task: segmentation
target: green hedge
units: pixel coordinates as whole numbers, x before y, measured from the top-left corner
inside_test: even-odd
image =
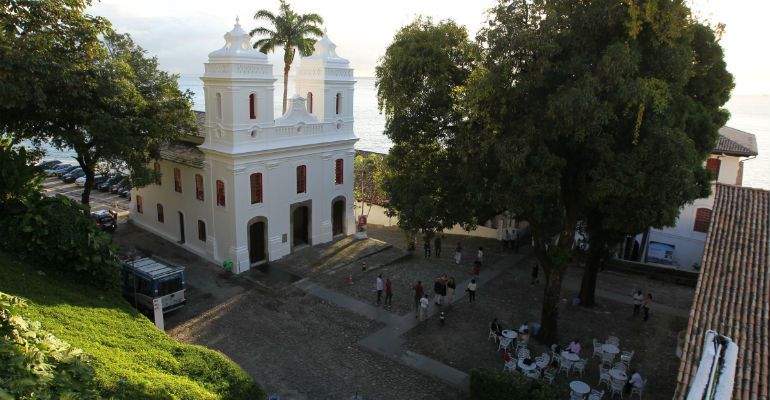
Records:
[[[101,397],[119,399],[188,399],[192,400],[221,399],[264,399],[265,395],[257,383],[236,364],[220,353],[198,346],[182,344],[156,328],[154,324],[129,305],[120,295],[119,289],[101,288],[75,282],[58,270],[41,268],[17,261],[9,254],[0,252],[0,291],[25,299],[27,305],[23,310],[24,318],[39,321],[47,331],[86,353],[93,371],[93,385]]]
[[[485,369],[475,369],[471,371],[470,380],[470,400],[561,400],[567,398],[569,394],[566,389],[556,386],[540,380],[529,378],[519,374],[502,373]]]

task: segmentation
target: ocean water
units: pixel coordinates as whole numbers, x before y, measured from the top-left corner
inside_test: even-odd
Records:
[[[744,185],[770,190],[770,95],[734,95],[725,107],[731,112],[731,118],[726,125],[756,135],[759,154],[756,158],[747,161],[744,165]],[[383,153],[387,153],[393,143],[383,133],[386,118],[378,111],[375,83],[375,79],[371,77],[356,77],[354,101],[355,131],[360,140],[356,144],[356,149]],[[203,96],[203,84],[199,77],[186,75],[177,80],[181,89],[193,91],[193,110],[205,111]],[[281,115],[282,99],[282,77],[276,77],[274,105],[274,114],[276,118]],[[51,148],[46,158],[64,159],[73,157],[71,152],[62,152]],[[290,96],[295,90],[293,81],[290,76],[288,90]]]

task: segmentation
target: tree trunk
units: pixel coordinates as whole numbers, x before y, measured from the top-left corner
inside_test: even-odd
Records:
[[[84,156],[79,156],[76,158],[81,168],[82,168],[85,173],[86,181],[85,179],[84,189],[81,196],[81,203],[85,205],[89,205],[90,201],[91,187],[92,189],[94,178],[94,166],[92,160],[88,159]]]
[[[541,319],[542,339],[544,344],[548,345],[558,343],[558,309],[560,302],[560,294],[563,274],[564,270],[554,265],[549,268],[544,268],[544,272],[546,278]]]
[[[285,63],[284,72],[283,98],[282,110],[282,114],[283,116],[286,112],[287,106],[287,97],[288,77],[290,69],[290,64]]]
[[[582,306],[589,307],[593,307],[595,304],[595,296],[596,282],[598,275],[598,271],[600,266],[603,243],[597,241],[596,243],[591,242],[583,276],[579,296]]]

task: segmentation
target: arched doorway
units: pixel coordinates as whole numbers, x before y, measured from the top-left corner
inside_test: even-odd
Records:
[[[249,262],[253,266],[267,261],[267,220],[263,217],[257,217],[252,220],[248,226]]]
[[[332,232],[333,236],[343,235],[345,232],[345,201],[344,197],[338,197],[333,200],[332,205]]]
[[[311,218],[312,200],[308,200],[303,202],[290,205],[291,231],[291,250],[292,252],[298,247],[309,245],[311,244],[310,233],[311,235]]]

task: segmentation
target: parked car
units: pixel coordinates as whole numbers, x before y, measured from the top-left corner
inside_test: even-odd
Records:
[[[62,170],[71,166],[73,164],[61,163],[56,165],[52,166],[47,169],[45,169],[45,173],[49,175],[50,176],[56,175],[56,173]]]
[[[103,230],[113,232],[117,229],[117,215],[108,211],[102,210],[100,211],[92,212],[91,215],[96,221],[97,226],[99,226]]]
[[[110,176],[103,182],[97,185],[97,189],[101,191],[108,191],[112,185],[118,182],[121,177],[119,176]]]
[[[59,164],[61,164],[61,160],[49,160],[47,161],[43,161],[37,164],[37,166],[42,168],[45,169],[49,169]]]
[[[120,195],[122,197],[128,197],[129,193],[130,193],[131,187],[130,183],[128,183],[120,189],[118,191],[118,195]]]
[[[95,188],[100,184],[104,182],[107,178],[107,176],[101,175],[97,175],[94,177],[93,186]]]
[[[75,184],[78,186],[85,186],[86,176],[85,178],[85,175],[80,177],[75,180]],[[104,181],[104,179],[101,175],[97,175],[95,176],[94,177],[94,187],[96,186],[98,182],[100,182]]]
[[[75,182],[76,179],[85,175],[85,172],[80,168],[78,168],[63,176],[62,178],[65,183],[71,183]]]
[[[56,176],[61,177],[68,174],[74,170],[76,168],[81,168],[76,164],[68,164],[64,167],[60,168],[56,170]]]
[[[177,266],[169,266],[149,258],[142,258],[122,261],[121,279],[123,296],[140,311],[151,317],[154,309],[154,299],[159,299],[164,314],[182,307],[186,304],[186,287],[184,277],[184,268]]]
[[[113,193],[117,193],[120,189],[128,184],[128,179],[124,177],[117,183],[112,185],[110,188],[110,192]]]

